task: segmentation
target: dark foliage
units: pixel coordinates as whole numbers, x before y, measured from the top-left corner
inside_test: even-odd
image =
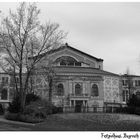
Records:
[[[0,115],[3,115],[4,113],[4,109],[1,103],[0,106]]]
[[[8,112],[5,114],[5,118],[9,120],[15,121],[19,121],[29,123],[38,123],[43,121],[43,119],[35,117],[28,115],[17,113],[12,113]]]
[[[25,104],[28,105],[32,102],[39,100],[40,100],[40,97],[39,96],[32,93],[26,95],[26,99]]]
[[[20,111],[20,100],[19,96],[16,96],[11,103],[9,103],[8,111],[11,113],[19,113]]]
[[[63,112],[63,107],[60,107],[52,106],[52,114],[61,113]]]

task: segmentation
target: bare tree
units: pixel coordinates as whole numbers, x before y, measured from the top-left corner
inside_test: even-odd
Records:
[[[45,25],[42,25],[39,20],[38,16],[40,12],[35,3],[32,4],[20,3],[20,5],[17,9],[16,14],[11,11],[9,12],[9,16],[3,19],[0,32],[0,43],[1,47],[5,50],[6,54],[5,58],[2,64],[1,65],[4,70],[7,71],[7,68],[11,68],[15,76],[16,75],[18,74],[19,80],[19,87],[16,91],[19,96],[20,94],[21,112],[24,110],[26,94],[28,89],[28,84],[30,76],[33,72],[35,65],[40,62],[41,58],[42,60],[41,54],[46,52],[57,47],[61,44],[62,44],[65,37],[66,37],[66,33],[64,33],[64,31],[59,29],[59,24],[47,22],[46,23]]]
[[[48,84],[48,100],[51,106],[52,102],[52,90],[53,86],[54,78],[56,74],[54,69],[53,66],[53,62],[51,61],[48,62],[50,63],[46,66],[42,66],[43,72],[43,74],[47,76]]]

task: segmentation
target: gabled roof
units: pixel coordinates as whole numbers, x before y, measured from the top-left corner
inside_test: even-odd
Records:
[[[75,51],[81,54],[91,58],[92,59],[96,59],[98,61],[103,61],[103,59],[94,57],[95,56],[90,55],[75,48],[70,46],[66,43],[66,44],[56,49],[52,50],[49,51],[44,53],[40,54],[40,57],[44,57],[45,55],[54,53],[62,50],[66,48],[70,49],[71,50]]]

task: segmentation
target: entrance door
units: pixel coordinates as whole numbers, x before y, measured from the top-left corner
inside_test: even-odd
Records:
[[[76,101],[75,104],[76,104],[75,107],[75,112],[81,112],[83,101]]]

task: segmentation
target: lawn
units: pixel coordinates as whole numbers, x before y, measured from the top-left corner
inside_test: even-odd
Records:
[[[46,120],[47,121],[34,125],[36,126],[31,126],[15,124],[0,122],[0,131],[4,130],[12,131],[10,130],[17,131],[140,131],[140,116],[136,115],[123,114],[119,114],[99,113],[68,113],[66,114],[59,114],[49,115]]]
[[[135,115],[123,114],[117,114],[99,113],[84,113],[86,114],[80,113],[69,113],[67,114],[57,114],[48,116],[47,120],[45,122],[38,124],[34,127],[34,130],[42,130],[59,131],[140,131],[140,116]]]

